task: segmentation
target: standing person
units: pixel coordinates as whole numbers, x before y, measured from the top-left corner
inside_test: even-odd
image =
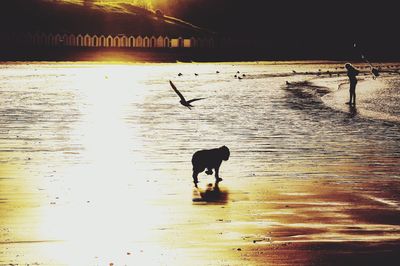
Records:
[[[356,103],[356,92],[355,94],[356,88],[357,80],[356,76],[360,73],[359,72],[354,66],[349,63],[347,63],[346,62],[345,67],[347,70],[347,76],[349,77],[350,85],[350,99],[348,103],[347,104],[351,105],[355,105]]]

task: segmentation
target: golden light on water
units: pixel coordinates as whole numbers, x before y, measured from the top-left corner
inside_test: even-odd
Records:
[[[132,243],[143,242],[134,251],[139,252],[149,242],[158,242],[154,235],[154,229],[168,225],[168,215],[150,201],[156,199],[158,191],[150,189],[143,176],[143,170],[135,168],[135,162],[141,162],[142,169],[146,164],[137,151],[141,149],[142,144],[135,126],[129,126],[126,119],[130,104],[143,101],[146,91],[142,89],[140,81],[145,75],[143,68],[124,66],[90,66],[77,69],[66,68],[68,77],[64,90],[79,90],[79,106],[69,107],[81,116],[80,122],[72,123],[67,141],[79,140],[81,146],[70,154],[78,156],[81,163],[58,165],[57,172],[51,174],[53,181],[46,180],[39,176],[32,185],[44,191],[46,196],[40,204],[36,222],[38,227],[31,234],[33,240],[54,240],[56,244],[45,244],[41,250],[45,258],[51,258],[64,265],[92,265],[96,258],[112,258],[135,247]],[[46,173],[47,163],[35,166],[35,172]],[[20,183],[21,188],[28,184]],[[36,160],[40,158],[36,156],[31,160]],[[158,249],[153,244],[151,249]],[[7,170],[3,164],[2,171]],[[108,262],[103,260],[100,264]]]
[[[286,71],[287,66],[254,65],[210,64],[63,64],[10,65],[2,72],[14,79],[3,78],[0,88],[2,94],[4,114],[0,159],[2,163],[0,169],[0,263],[59,265],[205,265],[211,262],[217,265],[242,265],[245,261],[260,265],[273,259],[259,252],[274,252],[275,259],[284,260],[288,251],[297,253],[305,262],[314,256],[301,250],[312,243],[384,243],[398,239],[400,228],[395,221],[399,202],[385,187],[397,187],[398,158],[387,155],[393,146],[361,139],[358,133],[363,124],[349,134],[349,128],[340,115],[333,124],[303,118],[312,115],[316,120],[325,109],[316,107],[299,109],[291,105],[291,92],[281,88],[286,78],[262,76],[266,73]],[[193,190],[190,159],[195,150],[218,147],[225,144],[233,151],[230,160],[222,163],[220,191],[206,190],[214,177],[201,175],[200,191]],[[167,81],[172,79],[187,98],[206,97],[190,111],[179,105],[179,100]],[[250,77],[241,81],[230,79],[239,68]],[[314,133],[316,128],[323,132],[323,142]],[[386,129],[388,144],[392,140],[391,129]],[[337,140],[335,134],[349,138]],[[376,132],[381,129],[368,123]],[[298,245],[291,250],[287,243]],[[377,215],[371,217],[371,208]]]
[[[167,224],[168,217],[155,206],[148,202],[154,195],[151,190],[143,190],[141,184],[145,180],[137,180],[136,174],[133,170],[135,161],[140,161],[136,154],[131,151],[132,147],[141,147],[140,138],[134,136],[138,134],[134,129],[129,128],[125,118],[129,104],[133,101],[141,101],[143,97],[140,87],[130,76],[142,76],[139,70],[133,73],[132,68],[115,66],[116,67],[101,67],[78,73],[74,73],[76,85],[82,90],[85,104],[80,107],[80,113],[84,114],[82,123],[78,123],[72,134],[81,136],[83,146],[81,154],[83,164],[66,170],[63,176],[63,187],[69,189],[61,205],[44,209],[42,214],[41,235],[48,235],[48,239],[61,239],[70,247],[74,255],[82,252],[81,256],[66,257],[64,246],[59,252],[61,256],[61,261],[69,265],[88,265],[93,258],[100,255],[111,258],[116,255],[120,256],[123,251],[129,252],[130,242],[145,242],[151,240],[157,242],[151,234],[155,227]],[[54,196],[60,193],[54,188],[48,192]],[[127,87],[127,79],[133,82]],[[49,253],[54,256],[52,249]]]

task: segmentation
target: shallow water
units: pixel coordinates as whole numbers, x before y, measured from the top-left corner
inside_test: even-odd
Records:
[[[202,265],[213,262],[212,257],[224,255],[216,264],[240,264],[242,258],[232,254],[231,246],[247,244],[292,241],[378,241],[399,239],[400,124],[377,119],[368,119],[354,112],[335,110],[324,104],[321,99],[330,89],[310,86],[286,86],[285,82],[316,81],[316,75],[292,73],[333,69],[340,65],[328,64],[166,64],[112,65],[65,63],[46,64],[4,64],[0,66],[0,246],[0,263],[28,263],[74,265],[104,265],[110,263],[185,264],[194,258]],[[221,165],[221,175],[224,179],[214,204],[192,201],[201,197],[197,191],[192,191],[191,156],[196,150],[223,146],[231,148],[231,159]],[[187,99],[202,97],[207,98],[193,103],[194,108],[189,110],[179,104],[179,99],[167,83],[173,81]],[[200,190],[204,191],[213,178],[203,174],[200,178]],[[344,76],[324,80],[330,84],[339,84]],[[234,78],[237,71],[246,75],[242,81]],[[388,218],[380,219],[368,213],[372,206],[377,216]],[[203,249],[210,244],[214,251]]]

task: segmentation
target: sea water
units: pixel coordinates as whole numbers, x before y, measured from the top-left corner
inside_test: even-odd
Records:
[[[92,63],[10,63],[0,65],[0,204],[3,228],[11,229],[12,233],[4,232],[2,242],[13,241],[72,240],[78,243],[91,239],[93,243],[101,239],[122,243],[113,247],[117,250],[133,239],[155,239],[154,230],[164,224],[184,223],[190,218],[183,218],[194,214],[191,197],[192,189],[191,155],[197,150],[216,148],[225,145],[231,150],[230,160],[222,163],[220,173],[226,190],[242,191],[236,200],[249,199],[254,191],[267,191],[272,183],[282,187],[290,180],[326,180],[353,184],[362,181],[374,183],[378,180],[397,180],[400,175],[400,124],[394,119],[387,120],[379,114],[388,113],[395,118],[400,114],[396,106],[398,80],[392,76],[380,77],[379,89],[372,88],[367,100],[360,98],[360,109],[375,109],[375,116],[365,116],[346,105],[347,89],[339,86],[347,80],[341,64],[331,63],[251,63],[110,64]],[[205,98],[193,103],[194,107],[190,110],[179,103],[179,98],[168,84],[171,79],[186,99]],[[398,206],[399,194],[389,193],[382,200]],[[203,173],[200,177],[200,189],[204,189],[214,178]],[[69,258],[55,252],[50,256],[69,264]],[[366,75],[358,85],[358,91],[372,78]],[[174,216],[168,215],[169,210],[186,206]],[[324,101],[324,97],[337,93],[337,87],[342,94]],[[95,251],[91,250],[87,254],[101,253],[101,247]],[[111,252],[109,246],[105,246],[103,252]],[[83,263],[89,258],[81,253]],[[327,70],[341,74],[328,75]],[[394,107],[385,109],[385,102]],[[298,191],[285,192],[294,196]],[[25,218],[30,220],[29,230]],[[22,219],[26,223],[14,223]]]

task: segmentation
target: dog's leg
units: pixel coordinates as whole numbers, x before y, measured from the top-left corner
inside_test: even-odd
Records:
[[[223,179],[219,177],[219,170],[220,166],[216,166],[218,167],[215,167],[215,176],[216,182],[219,182],[223,180]]]
[[[193,171],[193,181],[195,185],[195,187],[197,187],[198,179],[198,175],[200,173],[194,170]]]

